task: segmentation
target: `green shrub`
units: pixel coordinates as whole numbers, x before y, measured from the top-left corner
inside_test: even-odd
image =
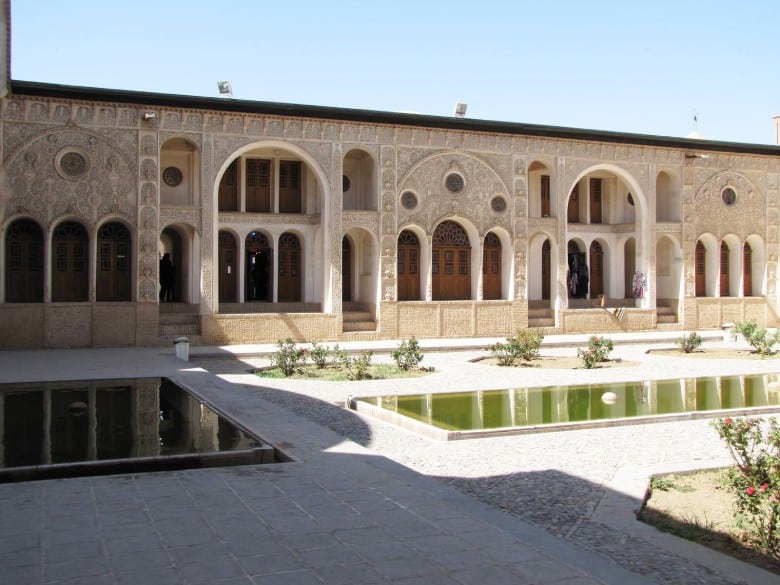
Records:
[[[507,340],[512,347],[517,357],[525,361],[530,361],[538,357],[544,336],[543,330],[540,328],[519,329],[513,338]]]
[[[694,351],[699,348],[702,342],[702,338],[695,332],[691,332],[689,336],[684,336],[677,341],[679,345],[681,350],[686,353],[690,353]]]
[[[513,366],[518,359],[525,361],[531,361],[539,356],[539,353],[544,336],[543,330],[539,328],[519,329],[514,337],[508,338],[506,343],[498,342],[489,346],[487,348],[497,360],[499,366]]]
[[[588,349],[578,349],[578,356],[583,360],[583,364],[586,369],[592,369],[597,363],[607,361],[609,354],[613,349],[614,345],[612,340],[608,338],[597,336],[592,336],[589,338]]]
[[[736,465],[728,469],[724,479],[726,486],[736,498],[735,516],[738,526],[746,531],[745,536],[765,552],[776,557],[780,554],[780,427],[774,417],[764,421],[757,419],[733,419],[728,417],[712,423],[720,436],[726,443]]]
[[[287,377],[294,375],[301,372],[305,363],[306,350],[299,348],[291,338],[277,341],[278,350],[272,355],[272,363]]]
[[[362,380],[370,378],[369,370],[373,354],[372,350],[365,350],[355,357],[350,357],[346,351],[340,352],[341,364],[347,372],[348,379],[352,381],[358,380]]]
[[[420,362],[425,358],[419,347],[418,341],[413,337],[407,341],[403,341],[399,347],[391,352],[391,356],[395,361],[399,368],[405,371],[418,369]]]
[[[318,344],[317,342],[313,342],[308,354],[309,358],[316,367],[320,369],[327,368],[330,351],[327,346]]]
[[[759,354],[763,356],[771,355],[777,352],[774,347],[780,341],[780,331],[776,330],[773,334],[766,329],[759,328],[754,320],[746,322],[737,324],[736,329]]]
[[[515,362],[516,357],[510,345],[507,343],[498,342],[487,347],[492,354],[495,359],[496,359],[499,366],[513,366]]]

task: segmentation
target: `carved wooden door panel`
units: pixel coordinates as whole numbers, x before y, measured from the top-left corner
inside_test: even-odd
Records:
[[[6,283],[5,301],[9,303],[28,302],[35,303],[43,301],[43,232],[36,222],[28,219],[21,219],[12,223],[9,227],[6,238],[5,265],[5,275]]]
[[[597,242],[592,242],[590,249],[590,279],[589,283],[590,289],[590,298],[596,298],[599,294],[603,294],[604,290],[603,283],[603,251],[601,245]]]
[[[352,301],[352,248],[349,240],[345,235],[342,239],[342,302],[348,302]]]
[[[433,300],[467,300],[471,298],[471,288],[470,261],[471,249],[467,234],[460,225],[452,221],[444,221],[436,229],[433,239],[432,264],[432,288]]]
[[[296,161],[280,161],[279,176],[279,213],[302,213],[302,167],[300,162]]]
[[[746,242],[743,247],[743,296],[748,297],[753,296],[752,275],[752,250],[750,245]]]
[[[567,213],[567,223],[579,223],[580,219],[579,208],[579,200],[578,185],[575,185],[573,189],[568,202]]]
[[[398,258],[397,274],[398,278],[398,301],[420,300],[420,269],[419,265],[420,249],[419,241],[416,235],[412,232],[408,230],[403,230],[399,236],[398,241],[398,248],[397,252]]]
[[[299,240],[294,234],[288,233],[283,233],[279,240],[278,285],[278,302],[301,302],[301,249]]]
[[[702,297],[706,296],[706,249],[700,240],[696,245],[695,256],[695,295],[698,297]]]
[[[227,212],[239,210],[238,201],[238,159],[235,159],[227,168],[220,181],[218,200],[218,210]]]
[[[263,159],[246,159],[246,185],[245,189],[246,199],[246,212],[270,213],[271,209],[271,184],[270,177],[271,161]]]
[[[131,272],[131,238],[129,230],[123,225],[117,222],[111,222],[101,227],[98,233],[98,251],[96,283],[96,301],[132,301]]]
[[[87,233],[84,227],[76,222],[65,222],[55,227],[52,243],[53,248],[52,261],[52,302],[75,302],[88,301],[89,260],[88,255],[89,242]]]
[[[494,233],[490,233],[485,237],[483,251],[483,300],[490,300],[501,299],[501,243],[498,237]]]
[[[219,302],[223,302],[228,303],[237,302],[237,247],[235,239],[232,234],[225,232],[220,232],[219,235]]]
[[[551,270],[551,248],[549,240],[546,239],[542,247],[542,256],[541,269],[542,299],[550,300],[551,285],[550,287]]]
[[[720,248],[720,297],[726,297],[730,296],[729,283],[729,278],[730,274],[729,267],[729,250],[728,245],[724,242],[722,242]]]

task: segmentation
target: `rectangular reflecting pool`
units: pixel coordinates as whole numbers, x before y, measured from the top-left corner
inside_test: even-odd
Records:
[[[217,412],[192,394],[165,378],[128,379],[11,384],[0,385],[0,482],[66,477],[246,464],[271,463],[289,460],[283,454]]]
[[[767,412],[780,412],[780,374],[757,374],[732,376],[691,378],[651,381],[438,393],[415,395],[387,395],[351,399],[350,406],[354,409],[441,440],[576,428],[693,418],[714,418],[725,414],[738,415]]]

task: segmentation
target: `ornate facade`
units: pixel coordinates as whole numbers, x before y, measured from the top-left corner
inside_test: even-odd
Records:
[[[552,332],[703,329],[751,319],[768,326],[778,323],[778,235],[780,215],[780,147],[682,139],[451,118],[93,89],[11,81],[0,103],[2,182],[0,197],[0,348],[160,345],[181,334],[207,344],[271,342],[288,337],[303,341],[511,335],[519,328],[541,326]],[[166,252],[173,261],[172,302],[160,301],[160,259]]]

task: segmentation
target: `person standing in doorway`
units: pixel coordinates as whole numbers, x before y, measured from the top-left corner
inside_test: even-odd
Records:
[[[175,275],[175,268],[173,264],[169,253],[165,253],[160,261],[159,271],[160,285],[160,302],[169,302],[173,301],[173,291]]]

